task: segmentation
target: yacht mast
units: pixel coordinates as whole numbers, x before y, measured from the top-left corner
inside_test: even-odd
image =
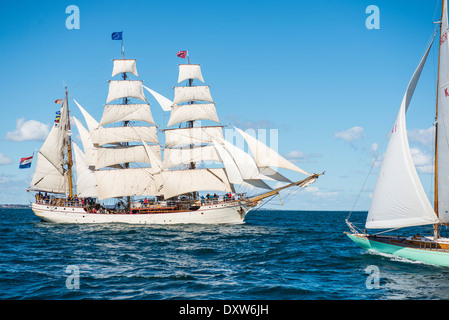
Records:
[[[435,146],[434,150],[435,154],[434,159],[435,162],[434,167],[434,207],[435,213],[437,217],[439,216],[438,209],[438,120],[437,122],[438,116],[438,111],[439,89],[439,81],[440,61],[441,45],[442,27],[441,29],[442,24],[444,5],[445,0],[443,0],[442,3],[441,17],[439,22],[440,26],[439,49],[438,61],[437,82],[436,104],[435,123]],[[434,237],[438,239],[439,229],[438,224],[434,224]]]

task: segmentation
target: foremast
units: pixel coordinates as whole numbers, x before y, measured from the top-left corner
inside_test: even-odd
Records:
[[[200,64],[191,64],[187,54],[188,64],[179,64],[178,84],[185,83],[185,85],[174,86],[174,97],[170,111],[170,116],[166,129],[163,130],[165,134],[164,163],[164,194],[167,199],[181,194],[191,195],[194,200],[197,196],[197,192],[203,190],[212,190],[229,192],[233,191],[233,187],[228,180],[224,168],[198,166],[198,162],[222,162],[213,145],[214,139],[224,139],[223,130],[217,115],[215,104],[208,85],[194,85],[194,79],[204,83]],[[218,123],[218,125],[197,125],[196,120],[204,120]],[[172,177],[177,176],[180,180],[178,184],[174,186]]]
[[[193,128],[194,126],[194,119],[187,121],[187,127],[189,128]],[[190,169],[192,170],[196,168],[196,165],[194,161],[191,161],[190,164]],[[191,87],[193,86],[193,80],[194,79],[190,78],[188,80],[188,86]],[[195,191],[193,192],[192,193],[192,197],[195,201],[197,197],[197,192]],[[187,57],[188,63],[190,66],[190,58],[187,51]],[[191,105],[194,104],[194,101],[190,101],[187,103]],[[191,150],[194,148],[194,145],[192,144],[189,146]]]

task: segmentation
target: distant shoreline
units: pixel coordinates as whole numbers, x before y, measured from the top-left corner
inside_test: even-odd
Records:
[[[10,208],[8,209],[15,208],[20,209],[27,208],[31,208],[31,205],[27,204],[26,205],[24,204],[0,204],[0,208]]]

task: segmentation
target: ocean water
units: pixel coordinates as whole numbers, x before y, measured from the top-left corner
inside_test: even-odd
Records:
[[[105,225],[59,225],[42,222],[29,209],[0,209],[0,299],[78,300],[83,299],[104,300],[351,300],[422,299],[426,300],[449,299],[449,269],[363,251],[344,235],[347,212],[272,211],[262,210],[251,212],[244,225],[177,225],[173,226]],[[367,213],[352,213],[351,221],[363,222]]]

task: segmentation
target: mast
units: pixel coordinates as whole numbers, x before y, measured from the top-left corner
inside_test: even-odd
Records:
[[[442,0],[442,7],[440,21],[439,53],[438,58],[437,84],[436,100],[435,123],[435,146],[434,150],[435,154],[434,159],[435,162],[434,167],[434,208],[436,216],[439,217],[438,196],[438,111],[439,89],[439,84],[440,62],[441,45],[442,27],[441,29],[442,23],[443,15],[445,0]],[[434,238],[438,238],[439,233],[439,229],[438,224],[434,224]]]
[[[194,124],[194,120],[191,120],[187,122],[187,127],[192,128],[193,128]],[[193,162],[190,162],[190,169],[195,169],[196,167],[195,162],[191,161]],[[192,87],[193,79],[188,79],[188,86],[191,87]],[[195,190],[192,194],[193,199],[196,200],[197,193]],[[194,146],[193,144],[190,144],[190,149],[192,150]],[[187,54],[188,64],[190,64],[188,53]],[[191,101],[188,103],[191,105],[195,102]]]
[[[175,170],[180,171],[170,174],[206,180],[210,182],[210,186],[216,188],[204,189],[205,185],[198,185],[196,181],[192,181],[189,187],[178,188],[178,191],[187,191],[179,194],[185,194],[197,199],[199,190],[233,191],[224,173],[224,168],[214,169],[200,169],[196,164],[201,161],[221,161],[213,145],[213,139],[223,139],[222,126],[194,125],[196,120],[210,120],[219,123],[214,103],[207,85],[194,85],[194,79],[204,82],[199,64],[191,64],[188,54],[188,64],[179,64],[178,84],[183,83],[185,84],[174,87],[175,94],[167,127],[177,125],[177,128],[170,128],[164,129],[165,135],[164,168],[169,168],[184,165]],[[167,198],[174,195],[167,186]]]
[[[131,198],[132,197],[128,196],[126,198],[126,209],[128,212],[131,208]],[[123,61],[125,58],[124,48],[123,41],[123,36],[122,39],[122,55]],[[123,100],[123,104],[126,105],[128,104],[128,97],[124,97]],[[127,127],[129,125],[130,121],[126,121],[126,119],[123,123],[123,127]],[[127,75],[126,72],[123,72],[122,75],[122,79],[125,80],[127,79]],[[129,167],[129,163],[124,163],[124,166],[127,170]],[[125,146],[129,146],[129,142],[124,142],[123,145]]]
[[[72,135],[68,134],[67,139],[68,140],[67,145],[67,160],[68,170],[69,190],[69,198],[73,197],[73,185],[72,168],[73,164],[72,153],[72,149],[71,136]],[[68,105],[68,99],[67,84],[65,87],[65,92],[66,96],[65,96],[67,108],[67,118],[68,132],[71,132],[70,121],[70,115]]]
[[[117,76],[118,80],[109,80],[109,89],[102,117],[99,124],[91,134],[92,143],[96,148],[97,154],[94,161],[95,173],[99,200],[121,198],[125,208],[130,208],[132,197],[137,196],[159,195],[156,184],[149,184],[149,179],[157,166],[152,159],[160,160],[161,151],[157,135],[157,127],[152,116],[149,104],[143,92],[142,80],[136,80],[130,79],[130,73],[137,77],[136,59],[123,59],[125,50],[122,50],[120,59],[113,59],[113,69],[111,77]],[[155,168],[144,165],[131,165],[138,163],[147,163]],[[134,103],[133,98],[141,101]]]

